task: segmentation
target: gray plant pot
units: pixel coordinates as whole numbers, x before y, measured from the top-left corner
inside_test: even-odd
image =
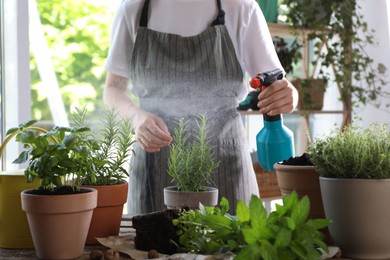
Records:
[[[335,244],[339,246],[342,252],[343,257],[354,259],[390,259],[390,206],[389,202],[390,194],[390,179],[377,180],[361,179],[341,179],[320,177],[320,184],[324,207],[326,218],[334,220],[329,227],[330,232]]]
[[[191,209],[199,209],[199,202],[206,206],[216,206],[218,202],[218,189],[211,187],[206,187],[207,191],[193,192],[187,192],[177,191],[177,186],[171,186],[164,188],[164,202],[168,209],[178,209],[187,206]]]

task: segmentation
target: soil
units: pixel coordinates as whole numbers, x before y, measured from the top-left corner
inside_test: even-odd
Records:
[[[74,187],[70,186],[64,186],[57,188],[53,189],[49,189],[47,188],[41,187],[31,190],[27,192],[28,194],[41,195],[62,195],[77,194],[89,192],[89,190],[82,189],[78,190],[75,190]]]
[[[303,153],[303,154],[304,155],[295,157],[291,157],[287,160],[285,160],[280,164],[284,165],[288,165],[311,166],[314,164],[310,161],[310,159],[307,153]]]
[[[176,245],[170,241],[174,241],[178,245],[178,237],[176,234],[177,228],[172,224],[172,220],[179,217],[179,210],[165,210],[163,211],[155,212],[147,214],[135,216],[132,219],[132,223],[133,227],[136,231],[136,236],[134,240],[135,246],[136,249],[145,251],[156,250],[161,253],[168,254],[170,255],[176,253],[177,249]]]

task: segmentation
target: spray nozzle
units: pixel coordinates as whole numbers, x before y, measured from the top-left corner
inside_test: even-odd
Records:
[[[281,70],[277,68],[273,70],[262,73],[258,73],[257,75],[250,80],[250,86],[255,89],[262,87],[262,91],[265,87],[267,87],[276,81],[282,79],[284,75],[283,74],[282,70]]]

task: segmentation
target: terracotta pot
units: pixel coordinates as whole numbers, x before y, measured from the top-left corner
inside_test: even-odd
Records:
[[[390,194],[390,179],[377,180],[367,179],[341,179],[320,177],[320,183],[325,212],[326,217],[333,220],[333,223],[328,227],[336,245],[340,247],[343,257],[353,259],[390,259],[390,206],[389,202]]]
[[[98,195],[97,206],[94,210],[86,242],[86,244],[91,245],[96,245],[100,243],[95,239],[98,238],[111,236],[115,236],[119,235],[120,226],[122,218],[123,211],[123,207],[127,200],[128,184],[126,181],[125,183],[114,185],[88,186],[82,186],[85,187],[89,187],[98,190]]]
[[[310,203],[310,212],[308,218],[310,219],[325,218],[325,214],[323,204],[320,187],[319,180],[319,175],[313,166],[308,166],[286,165],[276,163],[274,166],[275,169],[279,187],[282,195],[286,195],[290,194],[295,190],[299,198],[306,196],[308,196]],[[321,231],[325,234],[325,242],[328,244],[332,244],[333,242],[328,229],[327,228]]]
[[[211,187],[206,187],[207,191],[193,192],[186,192],[178,191],[176,186],[171,186],[164,188],[164,202],[168,209],[179,209],[183,207],[187,206],[191,209],[199,209],[199,202],[206,206],[216,206],[218,202],[218,189]]]
[[[49,259],[71,259],[76,258],[82,255],[93,211],[97,204],[97,191],[93,189],[81,188],[88,191],[83,193],[67,195],[37,195],[29,194],[28,191],[22,191],[21,196],[22,208],[26,213],[33,240],[38,258]]]
[[[24,175],[24,170],[16,170],[14,171],[6,171],[0,173],[0,244],[0,248],[33,248],[34,246],[27,220],[26,214],[22,211],[20,194],[23,190],[35,188],[39,186],[39,182],[37,178],[33,183],[27,183],[26,179]]]

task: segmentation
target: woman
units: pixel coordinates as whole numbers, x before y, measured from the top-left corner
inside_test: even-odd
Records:
[[[236,108],[239,102],[244,99],[248,91],[247,86],[244,82],[244,73],[251,75],[277,68],[282,68],[275,51],[267,25],[257,3],[253,0],[124,0],[117,11],[112,31],[111,45],[106,65],[108,71],[105,92],[105,103],[131,119],[137,140],[136,155],[132,160],[132,169],[129,182],[129,208],[132,215],[156,211],[164,208],[163,199],[163,188],[172,184],[166,173],[168,146],[172,140],[171,134],[175,126],[174,120],[180,117],[190,119],[204,112],[208,116],[209,130],[213,137],[217,159],[221,163],[214,177],[214,182],[221,196],[227,197],[233,210],[238,200],[248,202],[252,194],[259,195],[258,188],[242,123]],[[297,103],[297,90],[284,78],[276,82],[259,95],[259,105],[261,112],[273,115],[293,111]],[[140,99],[139,107],[133,104],[127,94],[127,86],[130,78],[132,91]]]

